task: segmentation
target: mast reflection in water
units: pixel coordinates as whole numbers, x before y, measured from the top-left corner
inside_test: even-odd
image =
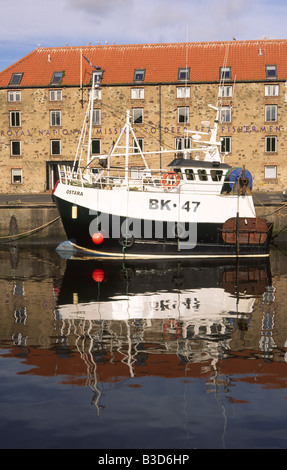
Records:
[[[3,305],[1,345],[1,361],[6,371],[12,358],[20,360],[15,373],[10,372],[11,390],[16,376],[26,376],[25,384],[17,384],[25,428],[37,428],[37,439],[32,443],[28,433],[22,435],[20,447],[88,447],[112,449],[173,448],[268,447],[267,433],[271,447],[287,446],[268,433],[268,426],[274,426],[273,418],[265,418],[259,403],[276,407],[276,400],[270,405],[271,394],[280,391],[280,417],[286,392],[285,329],[274,325],[278,304],[268,259],[249,264],[234,264],[154,262],[119,262],[84,259],[62,259],[50,253],[47,257],[27,256],[25,263],[34,274],[24,277],[20,254],[10,278],[4,275],[6,295],[13,282],[13,301]],[[2,418],[2,427],[17,420],[16,409],[8,406]],[[40,414],[37,419],[27,412],[31,399]],[[14,447],[12,434],[8,431],[3,447]],[[49,406],[39,409],[37,400],[41,401],[44,395]],[[27,377],[37,377],[39,382],[27,382]],[[42,419],[41,432],[35,422]]]

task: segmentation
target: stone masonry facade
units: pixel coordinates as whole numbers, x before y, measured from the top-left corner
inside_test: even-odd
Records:
[[[167,83],[163,81],[147,82],[108,83],[103,80],[94,107],[93,140],[92,153],[95,157],[101,153],[107,153],[118,137],[125,121],[126,109],[130,110],[133,127],[144,151],[182,149],[191,145],[190,140],[184,140],[186,129],[203,131],[202,121],[214,121],[215,113],[207,104],[216,105],[219,89],[222,96],[218,137],[222,139],[222,150],[225,162],[234,167],[245,166],[252,173],[254,189],[264,191],[280,191],[285,189],[287,178],[286,154],[287,142],[287,81],[274,75],[263,80],[226,80],[222,86],[219,81],[205,80],[200,83],[187,80]],[[1,178],[0,193],[18,194],[50,191],[57,180],[57,165],[63,162],[73,162],[85,116],[90,90],[90,83],[65,84],[61,82],[57,84],[15,85],[9,83],[0,86],[0,152]],[[148,164],[153,168],[166,167],[176,154],[162,154],[155,158],[147,157]],[[132,163],[135,171],[144,166],[137,157]],[[11,69],[10,74],[17,73]]]

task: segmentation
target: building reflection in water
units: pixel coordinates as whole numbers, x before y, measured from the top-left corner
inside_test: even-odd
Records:
[[[236,358],[237,353],[248,346],[248,351],[262,360],[272,360],[272,350],[276,347],[272,334],[274,319],[273,307],[275,300],[275,291],[272,284],[269,261],[260,262],[256,265],[196,263],[161,263],[145,262],[123,263],[101,262],[93,260],[68,260],[55,311],[57,334],[57,347],[76,348],[87,370],[87,384],[95,391],[94,402],[99,407],[101,393],[99,383],[115,383],[130,377],[152,376],[189,378],[194,377],[205,377],[207,390],[215,389],[223,366]],[[246,373],[249,367],[237,361],[238,373]],[[225,373],[224,388],[229,386],[228,369]]]
[[[71,384],[90,387],[94,392],[93,402],[100,411],[102,390],[105,385],[113,386],[127,379],[151,376],[189,380],[196,378],[204,379],[207,391],[214,391],[220,386],[229,392],[237,374],[242,381],[255,382],[261,387],[287,388],[285,355],[286,351],[285,310],[279,310],[278,293],[283,299],[287,287],[280,277],[271,280],[269,260],[238,264],[190,263],[119,262],[60,258],[54,250],[30,250],[19,252],[9,249],[1,251],[1,347],[5,357],[20,357],[30,369],[24,373],[42,376],[61,376],[61,384]]]

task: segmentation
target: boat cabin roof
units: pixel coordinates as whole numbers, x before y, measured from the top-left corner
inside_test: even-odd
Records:
[[[190,159],[178,158],[176,158],[167,166],[175,168],[200,168],[209,169],[207,168],[214,169],[227,169],[231,168],[229,164],[224,163],[207,161],[203,161]]]

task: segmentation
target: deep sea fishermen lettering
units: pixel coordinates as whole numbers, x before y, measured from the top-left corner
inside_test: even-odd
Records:
[[[107,454],[106,453],[104,457],[99,457],[98,462],[99,465],[123,465],[128,468],[130,465],[132,461],[132,457],[116,457],[110,456]]]

